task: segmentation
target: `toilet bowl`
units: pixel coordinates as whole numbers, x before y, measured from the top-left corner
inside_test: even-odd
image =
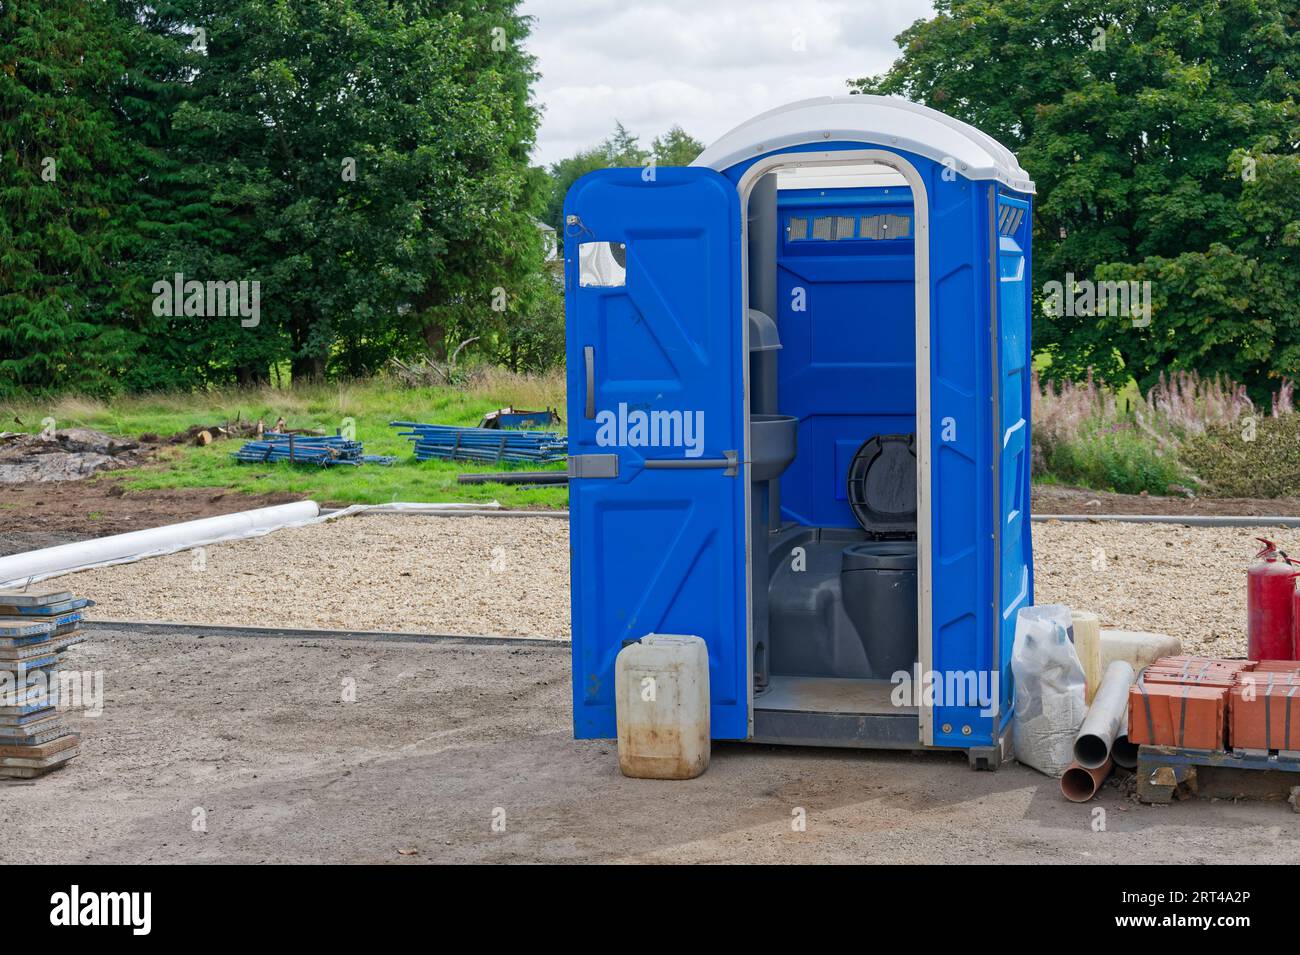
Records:
[[[843,607],[856,630],[874,675],[878,678],[889,678],[898,671],[911,672],[918,655],[917,545],[913,539],[858,542],[842,550],[840,582]]]

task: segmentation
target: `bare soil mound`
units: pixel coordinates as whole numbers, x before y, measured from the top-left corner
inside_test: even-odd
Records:
[[[59,482],[82,480],[102,471],[135,466],[144,460],[146,453],[138,442],[115,437],[89,428],[70,428],[51,432],[45,431],[36,433],[0,432],[0,484]]]

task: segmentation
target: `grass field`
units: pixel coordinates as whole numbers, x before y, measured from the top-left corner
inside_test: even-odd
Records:
[[[564,406],[564,381],[561,373],[531,378],[486,370],[461,388],[409,388],[384,380],[305,386],[292,389],[221,390],[203,393],[125,397],[106,402],[82,398],[57,398],[48,403],[0,403],[3,428],[36,431],[51,416],[57,428],[83,426],[134,439],[147,432],[165,437],[195,425],[215,425],[230,421],[263,419],[268,429],[282,415],[290,428],[316,428],[331,434],[351,423],[367,454],[396,455],[394,466],[369,465],[326,468],[305,465],[236,463],[230,456],[243,442],[220,440],[204,448],[184,445],[164,447],[146,467],[110,472],[97,480],[122,480],[129,489],[217,487],[248,493],[288,492],[331,503],[498,501],[509,507],[567,507],[567,488],[561,486],[524,490],[506,484],[458,485],[457,473],[509,469],[463,462],[415,461],[410,443],[387,423],[398,420],[476,426],[485,412],[508,405],[532,409]],[[521,470],[541,470],[533,465],[518,465]]]
[[[497,501],[514,508],[567,506],[567,487],[527,489],[506,485],[458,485],[458,473],[503,469],[464,462],[415,462],[411,446],[388,422],[400,420],[475,426],[485,412],[506,406],[534,409],[565,408],[563,372],[527,377],[487,367],[471,373],[461,387],[407,387],[387,379],[303,386],[120,397],[108,402],[80,397],[0,403],[0,429],[40,430],[50,417],[58,428],[84,426],[133,439],[148,433],[167,437],[192,426],[262,419],[268,428],[282,415],[290,428],[318,429],[330,434],[350,425],[368,453],[397,456],[397,464],[325,469],[302,465],[235,463],[230,456],[240,442],[222,440],[209,446],[165,445],[145,467],[107,474],[99,480],[121,480],[131,489],[218,487],[251,494],[284,492],[330,503]],[[1184,484],[1204,496],[1286,496],[1300,484],[1300,460],[1296,453],[1300,416],[1291,411],[1290,390],[1284,392],[1280,418],[1254,411],[1234,384],[1183,374],[1141,400],[1112,392],[1092,381],[1041,389],[1033,405],[1035,481],[1119,492],[1164,495]],[[1257,414],[1260,441],[1240,440],[1238,417]]]

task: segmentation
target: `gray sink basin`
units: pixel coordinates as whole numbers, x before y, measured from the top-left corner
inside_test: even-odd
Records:
[[[771,480],[780,476],[789,466],[796,454],[798,421],[794,416],[753,414],[750,418],[750,446],[749,453],[751,464],[750,481],[757,482]]]

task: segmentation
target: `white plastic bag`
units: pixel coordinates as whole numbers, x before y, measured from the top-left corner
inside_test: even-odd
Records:
[[[1015,683],[1015,711],[1013,723],[1013,740],[1016,760],[1051,776],[1060,777],[1072,760],[1073,742],[1086,713],[1084,670],[1071,640],[1071,616],[1069,608],[1061,605],[1045,605],[1021,609],[1018,614],[1011,664]]]

